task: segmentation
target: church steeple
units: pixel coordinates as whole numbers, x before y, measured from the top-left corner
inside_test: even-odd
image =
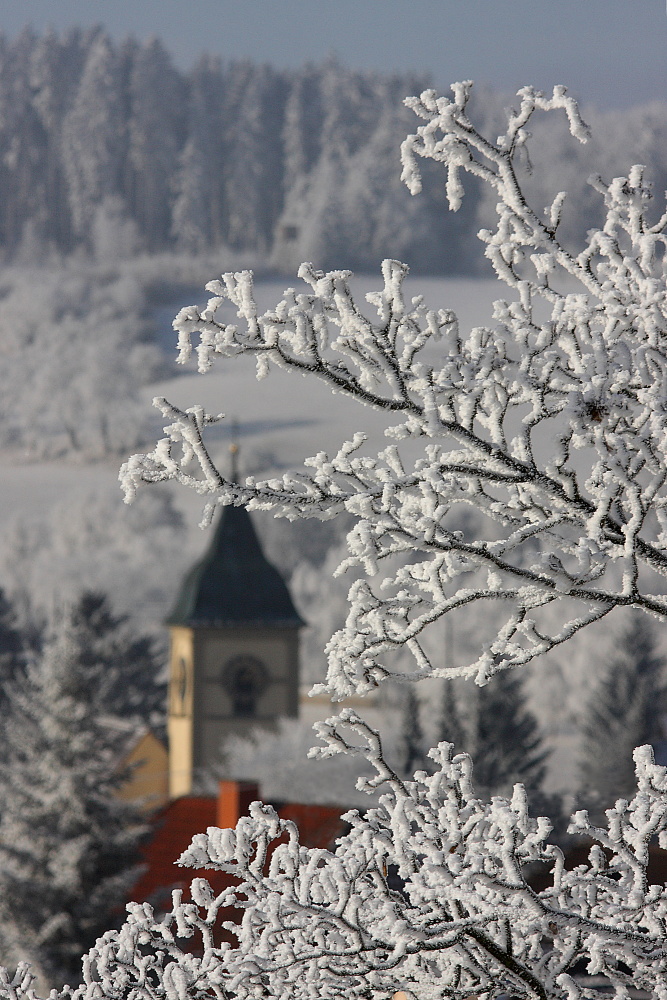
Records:
[[[284,580],[263,554],[251,517],[244,507],[225,506],[221,512],[210,547],[204,556],[186,575],[175,605],[167,620],[167,624],[195,627],[223,627],[247,625],[295,628],[304,625],[294,606]]]
[[[170,798],[191,794],[199,779],[220,765],[222,743],[230,734],[246,734],[249,727],[272,727],[281,717],[298,715],[299,688],[298,633],[304,623],[295,608],[285,581],[264,555],[251,518],[246,508],[227,506],[221,511],[209,549],[187,574],[167,623],[170,629],[170,677],[168,722]],[[237,479],[236,462],[238,447],[231,445],[231,478]]]

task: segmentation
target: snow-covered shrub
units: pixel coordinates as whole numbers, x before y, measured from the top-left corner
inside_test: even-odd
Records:
[[[55,600],[75,602],[82,590],[98,591],[107,595],[116,611],[131,618],[143,630],[150,630],[164,642],[164,629],[156,623],[173,600],[179,577],[197,555],[198,532],[193,532],[195,545],[191,544],[183,520],[170,495],[161,491],[146,492],[142,500],[130,509],[124,507],[112,483],[106,488],[70,494],[52,506],[48,517],[40,520],[19,516],[8,523],[0,539],[0,575],[13,599],[20,605],[25,596],[37,617],[47,617]]]
[[[0,383],[1,399],[0,446],[32,459],[71,457],[90,460],[125,451],[146,441],[151,431],[139,394],[141,386],[163,370],[164,361],[157,346],[150,343],[144,290],[128,269],[78,266],[33,269],[14,268],[5,272],[0,300]]]
[[[212,296],[205,309],[184,308],[175,321],[184,362],[195,348],[203,372],[220,356],[255,355],[261,377],[273,366],[321,379],[334,391],[387,413],[389,447],[372,455],[361,433],[332,457],[320,452],[300,472],[265,481],[230,482],[215,466],[205,446],[206,426],[215,419],[196,406],[183,412],[162,399],[155,401],[169,423],[156,450],[126,462],[122,476],[130,500],[141,483],[174,479],[208,498],[206,520],[225,502],[273,509],[287,517],[353,515],[346,566],[362,569],[350,590],[348,619],[329,644],[328,692],[338,698],[366,692],[397,673],[391,653],[407,649],[413,660],[401,680],[462,674],[484,682],[501,669],[529,662],[620,607],[630,606],[664,619],[667,611],[659,580],[665,573],[666,311],[663,231],[667,217],[649,222],[649,194],[641,166],[607,184],[593,181],[606,206],[606,218],[577,255],[560,243],[558,229],[565,195],[556,193],[544,216],[524,199],[515,167],[535,111],[564,110],[572,133],[584,142],[588,131],[563,87],[548,99],[527,87],[497,142],[479,133],[467,114],[470,84],[456,84],[450,100],[429,91],[408,102],[426,123],[404,145],[404,177],[413,192],[419,191],[418,156],[445,163],[450,207],[457,209],[464,193],[461,177],[469,172],[489,186],[498,202],[498,227],[481,233],[489,260],[517,298],[495,304],[494,325],[464,332],[453,312],[403,298],[404,264],[384,261],[384,291],[367,297],[378,318],[367,318],[351,296],[348,271],[324,274],[302,264],[303,291],[288,290],[279,306],[259,316],[249,273],[229,274],[207,286]],[[667,772],[654,764],[648,746],[635,751],[638,793],[607,810],[607,827],[593,827],[584,811],[573,815],[569,829],[594,841],[587,863],[567,872],[560,849],[548,843],[549,821],[530,819],[524,788],[485,803],[473,794],[470,758],[444,742],[430,753],[436,772],[403,782],[386,763],[378,735],[348,708],[319,727],[320,756],[360,752],[377,772],[364,786],[385,791],[377,808],[347,814],[350,830],[331,852],[300,847],[296,828],[258,802],[233,830],[212,829],[196,837],[181,863],[217,868],[239,880],[216,898],[203,878],[193,881],[191,903],[175,894],[173,911],[158,921],[149,905],[131,904],[124,928],[106,934],[87,956],[76,998],[292,998],[385,997],[401,987],[417,998],[514,996],[561,1000],[594,995],[575,975],[579,968],[606,977],[620,999],[638,987],[657,1000],[667,999],[667,888],[647,884],[649,845],[667,846]],[[472,607],[481,619],[475,663],[458,666],[428,657],[425,635],[445,616]],[[222,944],[215,924],[221,908],[239,901],[243,921]],[[24,967],[4,983],[3,995],[22,1000],[30,984]],[[526,867],[538,861],[550,871],[547,888],[537,893],[526,882]],[[226,324],[217,311],[226,298],[236,306],[240,323]],[[481,617],[496,633],[487,641]]]

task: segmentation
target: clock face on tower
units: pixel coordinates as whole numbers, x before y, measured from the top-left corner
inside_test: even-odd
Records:
[[[232,713],[234,717],[249,718],[257,716],[259,699],[269,683],[269,672],[261,660],[254,656],[245,654],[232,657],[224,666],[222,676],[222,682],[230,697],[232,705]]]

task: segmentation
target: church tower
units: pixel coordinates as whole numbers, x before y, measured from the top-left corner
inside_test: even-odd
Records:
[[[299,696],[298,633],[304,623],[296,611],[284,580],[263,554],[250,515],[244,507],[227,506],[222,509],[209,550],[186,576],[173,610],[167,621],[170,631],[170,666],[168,720],[169,754],[169,798],[191,794],[198,775],[219,762],[221,746],[227,735],[247,733],[249,724],[270,726],[283,716],[297,716]]]

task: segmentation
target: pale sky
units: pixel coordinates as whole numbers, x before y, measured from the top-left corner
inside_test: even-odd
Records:
[[[50,25],[59,31],[75,25],[103,24],[115,37],[160,35],[180,68],[188,68],[204,50],[228,60],[246,57],[290,68],[334,54],[346,65],[388,71],[396,69],[430,73],[436,85],[443,88],[454,80],[472,78],[507,92],[529,83],[544,90],[563,82],[582,103],[592,102],[602,107],[619,107],[667,97],[667,0],[391,0],[0,0],[0,27],[11,39],[28,23],[41,30]]]

